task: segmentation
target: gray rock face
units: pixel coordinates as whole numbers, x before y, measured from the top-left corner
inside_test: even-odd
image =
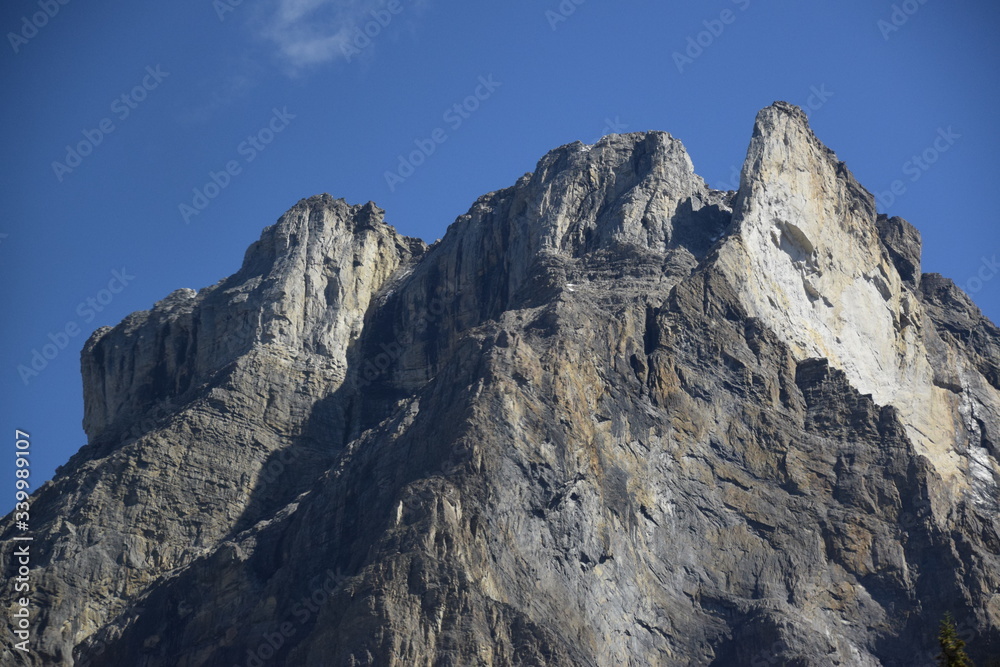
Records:
[[[1000,655],[1000,332],[950,280],[920,273],[920,235],[903,219],[876,217],[872,198],[812,133],[799,109],[778,102],[759,114],[737,194],[712,191],[696,174],[680,142],[664,133],[618,135],[554,150],[512,187],[481,197],[433,247],[397,235],[374,205],[351,206],[324,195],[300,202],[249,249],[241,271],[210,289],[181,291],[88,340],[82,356],[88,443],[35,498],[39,635],[32,656],[2,654],[4,664],[191,666],[210,665],[933,665],[938,620],[950,610],[975,659]]]
[[[921,275],[922,240],[918,231],[908,222],[897,216],[890,217],[880,214],[875,221],[881,238],[886,247],[901,278],[912,287],[918,287]]]
[[[424,243],[400,237],[381,221],[382,212],[373,206],[353,207],[325,196],[300,202],[249,248],[242,269],[232,277],[199,292],[180,289],[155,305],[151,311],[133,314],[116,327],[97,330],[82,353],[85,407],[84,425],[90,441],[35,497],[36,552],[38,655],[42,664],[70,664],[73,646],[98,629],[163,574],[188,564],[234,530],[253,523],[293,498],[310,484],[315,469],[327,466],[336,454],[325,438],[335,438],[345,428],[339,414],[317,415],[316,403],[340,385],[345,374],[347,350],[357,338],[372,297],[393,274],[425,251]],[[292,442],[298,445],[293,458],[287,451]]]

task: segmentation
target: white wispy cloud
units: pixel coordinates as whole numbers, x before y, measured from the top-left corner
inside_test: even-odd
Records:
[[[273,10],[262,26],[262,35],[276,45],[280,57],[295,69],[346,58],[358,28],[373,20],[372,12],[384,11],[387,0],[275,0]]]

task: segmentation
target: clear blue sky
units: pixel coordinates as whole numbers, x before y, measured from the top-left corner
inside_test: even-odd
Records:
[[[923,0],[887,1],[676,0],[459,2],[455,0],[175,0],[169,3],[93,3],[80,0],[9,0],[0,11],[5,159],[0,162],[4,215],[0,222],[0,266],[3,273],[0,414],[6,429],[0,509],[12,506],[14,428],[31,432],[34,487],[84,443],[79,351],[92,330],[149,306],[176,288],[209,286],[238,268],[246,247],[298,199],[325,191],[356,204],[374,200],[400,232],[433,241],[478,195],[510,185],[551,148],[577,140],[589,142],[610,131],[667,130],[684,141],[699,173],[714,187],[731,186],[746,150],[756,111],[778,99],[809,106],[813,128],[871,191],[903,193],[880,208],[908,219],[924,233],[924,267],[976,289],[975,299],[994,321],[1000,320],[1000,278],[972,284],[984,260],[1000,254],[996,207],[1000,138],[998,81],[1000,10],[994,1]],[[68,326],[78,332],[27,386],[16,370]],[[399,169],[399,156],[417,150],[417,139],[436,150],[406,178],[389,186],[385,173]],[[194,193],[230,164],[234,172],[207,189],[214,198],[197,202]],[[103,292],[123,268],[128,283]],[[205,206],[185,221],[180,204]],[[478,92],[461,115],[447,110]],[[933,164],[912,162],[926,151]],[[376,35],[365,42],[354,28]]]

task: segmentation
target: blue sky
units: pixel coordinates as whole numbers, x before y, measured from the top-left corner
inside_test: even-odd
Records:
[[[92,330],[150,306],[176,288],[209,286],[237,269],[248,245],[298,199],[325,191],[354,203],[377,202],[400,232],[433,241],[481,194],[510,185],[549,149],[577,140],[590,142],[611,131],[667,130],[685,143],[699,173],[715,187],[734,187],[757,111],[778,98],[807,107],[816,132],[881,200],[880,210],[907,218],[924,233],[924,270],[941,272],[967,288],[992,320],[1000,322],[1000,279],[990,280],[1000,245],[994,196],[1000,171],[1000,127],[997,123],[1000,6],[981,0],[699,1],[514,0],[498,4],[449,0],[176,0],[170,3],[92,3],[81,0],[10,0],[0,11],[0,63],[6,95],[1,111],[7,158],[0,162],[4,215],[0,223],[0,269],[4,283],[0,389],[0,415],[11,440],[2,470],[13,467],[14,428],[31,432],[33,489],[84,443],[79,351]],[[51,341],[65,344],[37,375],[23,379],[17,369]]]

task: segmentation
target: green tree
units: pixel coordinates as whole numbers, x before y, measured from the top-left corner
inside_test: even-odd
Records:
[[[941,622],[938,638],[941,652],[937,657],[939,667],[975,667],[964,651],[965,642],[958,637],[953,618],[948,612]]]

